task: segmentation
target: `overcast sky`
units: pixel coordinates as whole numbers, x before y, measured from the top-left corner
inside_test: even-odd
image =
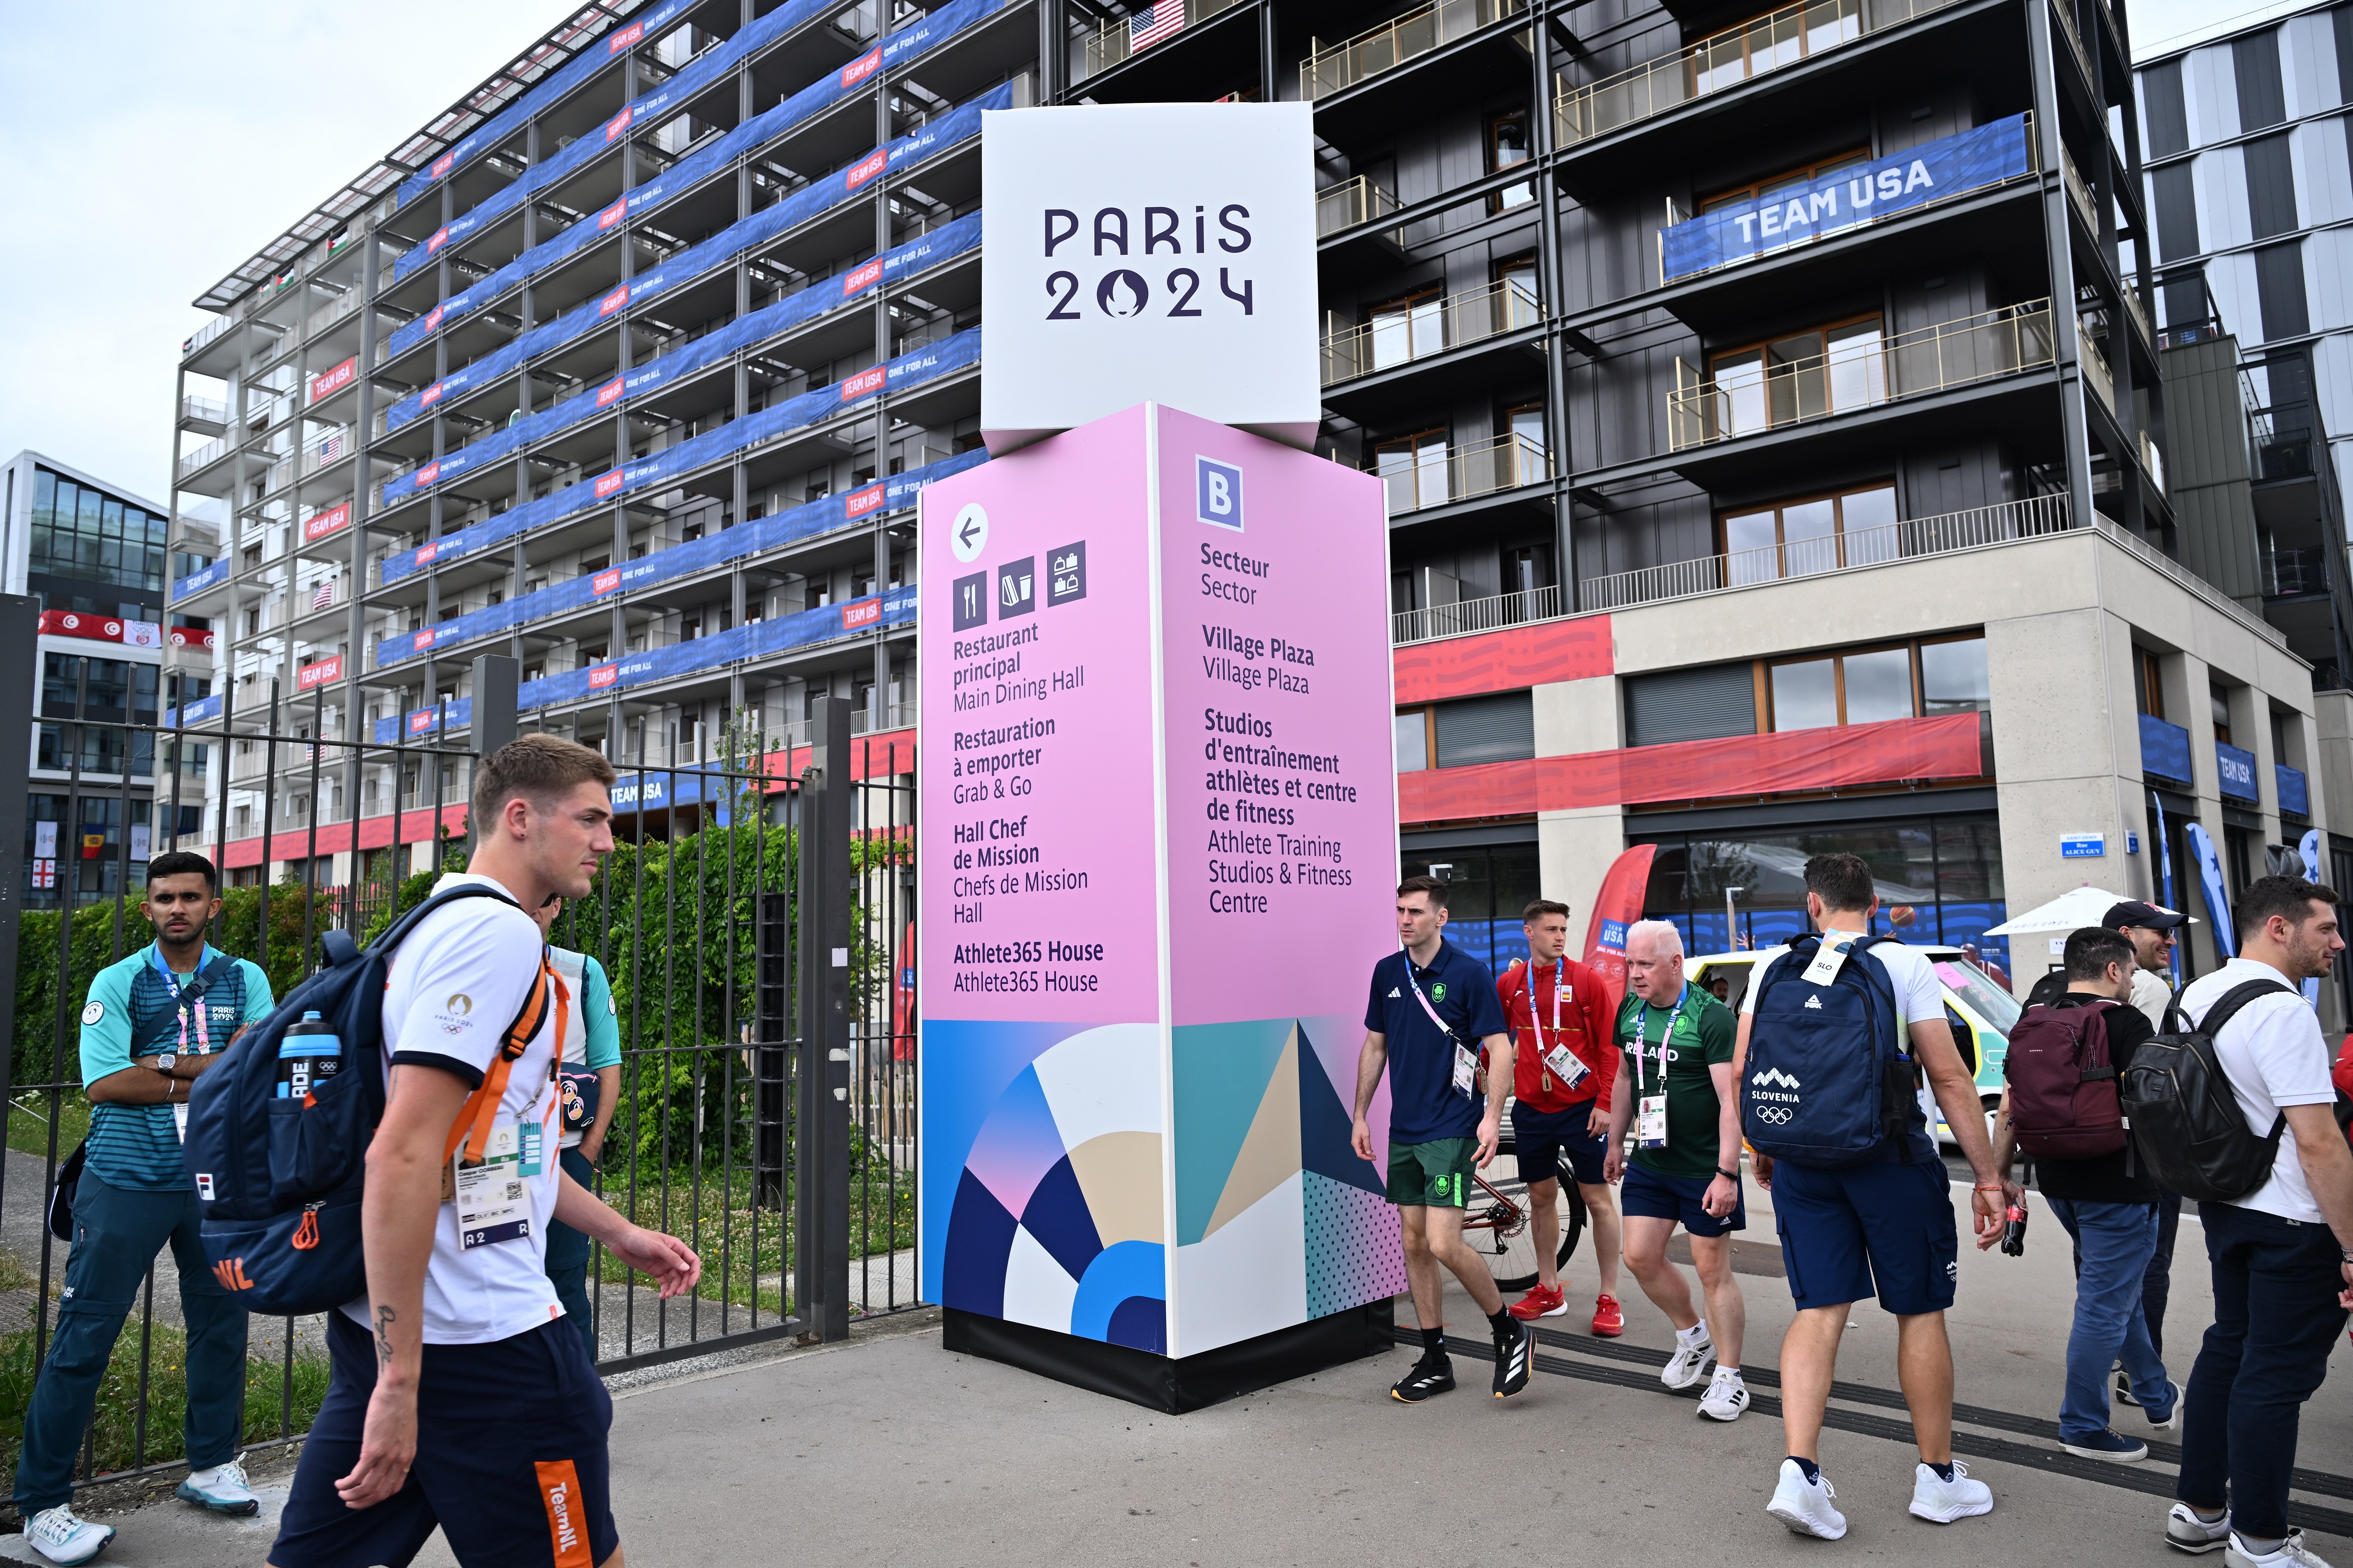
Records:
[[[0,208],[9,215],[0,255],[0,457],[29,447],[160,503],[168,501],[172,400],[179,342],[211,318],[188,302],[557,21],[568,7],[541,0],[405,0],[394,6],[206,0],[111,0],[105,5],[16,6],[0,38]],[[2138,0],[2128,7],[2141,51],[2175,47],[2296,8],[2302,0],[2248,10],[2234,0]]]

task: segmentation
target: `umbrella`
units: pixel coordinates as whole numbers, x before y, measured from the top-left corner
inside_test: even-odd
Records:
[[[2077,929],[2098,925],[2107,910],[2116,903],[2125,901],[2123,896],[2085,885],[1990,929],[1984,934],[1991,936]]]

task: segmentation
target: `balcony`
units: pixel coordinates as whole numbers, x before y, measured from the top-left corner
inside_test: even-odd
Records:
[[[1776,362],[1767,349],[1735,372],[1721,365],[1711,378],[1669,395],[1669,449],[1677,452],[1966,385],[2053,363],[2051,304],[2047,298],[1887,338],[1873,336],[1832,344],[1822,353]],[[1679,379],[1690,377],[1690,367],[1678,361]]]
[[[2167,487],[2162,452],[2147,429],[2139,431],[2138,438],[2142,468],[2158,492],[2164,492]]]
[[[1555,100],[1556,143],[1565,150],[1821,54],[1829,50],[1956,3],[1948,0],[1812,0],[1786,7],[1699,41],[1677,52],[1585,87],[1561,89]]]
[[[1337,93],[1369,78],[1395,68],[1525,9],[1525,0],[1437,0],[1339,44],[1325,48],[1311,39],[1311,52],[1300,66],[1300,99],[1310,103]]]
[[[306,323],[306,333],[315,336],[356,312],[362,300],[361,291],[353,288],[311,314]]]
[[[225,436],[210,442],[180,458],[177,467],[178,475],[184,478],[193,474],[230,454],[236,448],[236,442]]]
[[[1162,6],[1174,6],[1180,15],[1174,26],[1161,31],[1148,24],[1140,27],[1134,25],[1144,12],[1126,17],[1111,17],[1084,39],[1084,59],[1078,80],[1086,80],[1128,59],[1134,49],[1132,40],[1139,32],[1155,32],[1152,43],[1157,43],[1183,29],[1198,25],[1238,4],[1240,0],[1159,0],[1148,13],[1157,18]]]
[[[1546,318],[1542,307],[1526,282],[1509,279],[1481,289],[1421,301],[1358,327],[1335,326],[1323,338],[1322,384],[1325,387],[1370,374],[1428,358],[1501,334],[1540,324]]]
[[[2139,731],[2142,770],[2145,775],[2153,774],[2176,781],[2185,785],[2192,782],[2189,737],[2187,730],[2145,712],[2137,714]]]
[[[1554,474],[1548,454],[1542,446],[1523,435],[1510,434],[1488,441],[1444,448],[1385,454],[1375,469],[1383,479],[1388,514],[1392,517],[1551,480]]]
[[[1316,197],[1316,227],[1318,239],[1372,222],[1398,210],[1400,204],[1395,195],[1367,176],[1359,176],[1342,184],[1318,191]]]
[[[1395,646],[1490,631],[1537,621],[1558,618],[1569,613],[1565,587],[1556,584],[1488,597],[1392,614],[1392,641]]]
[[[2328,592],[2327,551],[2326,547],[2274,550],[2262,557],[2263,593],[2266,598],[2324,595]]]
[[[2084,384],[2096,393],[2111,415],[2115,415],[2116,398],[2113,373],[2103,352],[2091,337],[2078,334],[2079,364]]]
[[[2083,178],[2071,153],[2062,145],[2062,165],[2063,180],[2076,209],[2090,232],[2096,236],[2100,230],[2097,204],[2090,186]]]
[[[2256,759],[2252,752],[2218,741],[2214,744],[2217,763],[2219,794],[2224,797],[2255,805],[2260,799],[2255,779]]]
[[[225,433],[229,419],[227,404],[191,395],[184,395],[180,404],[179,419],[183,426],[216,436]]]
[[[1585,580],[1577,592],[1577,609],[1587,611],[1618,608],[2024,539],[2064,531],[2068,525],[2066,497],[2056,494],[1805,539],[1757,549],[1712,555]]]

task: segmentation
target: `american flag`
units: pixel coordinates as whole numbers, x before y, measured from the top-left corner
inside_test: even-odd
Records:
[[[337,578],[328,577],[321,580],[315,588],[311,606],[314,611],[331,606],[334,601]]]
[[[1155,4],[1131,15],[1128,21],[1130,54],[1166,38],[1186,25],[1184,0],[1156,0]]]
[[[323,463],[340,458],[344,452],[344,435],[339,432],[325,438],[319,443],[318,460]]]

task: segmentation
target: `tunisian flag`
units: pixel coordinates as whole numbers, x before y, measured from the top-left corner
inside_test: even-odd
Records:
[[[1628,927],[1640,919],[1656,846],[1644,844],[1624,851],[1613,863],[1598,887],[1589,918],[1588,933],[1582,963],[1607,989],[1613,1016],[1623,997],[1625,986],[1625,937]]]

